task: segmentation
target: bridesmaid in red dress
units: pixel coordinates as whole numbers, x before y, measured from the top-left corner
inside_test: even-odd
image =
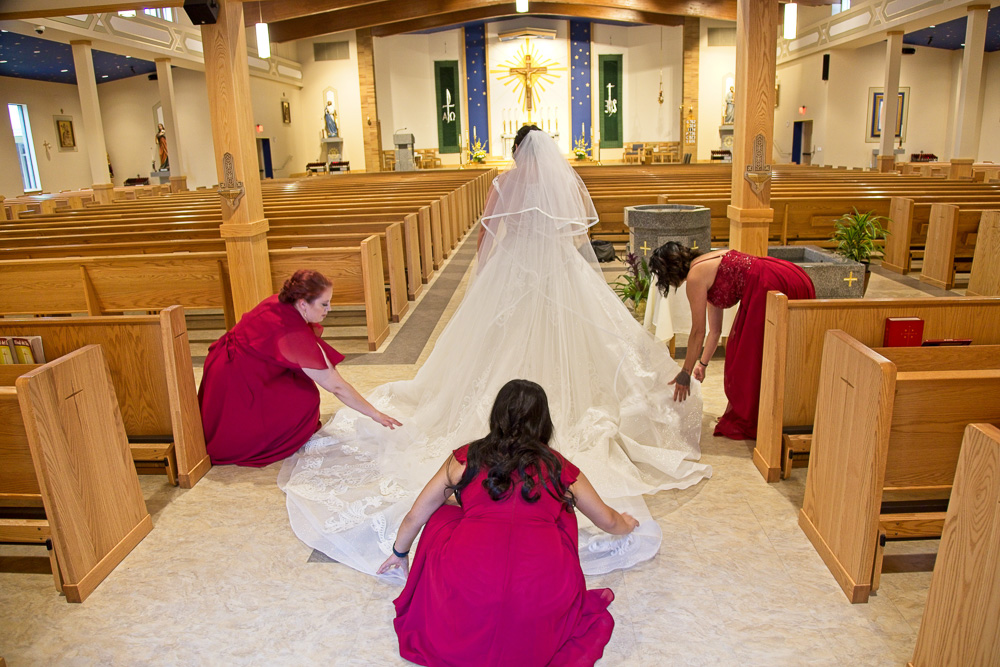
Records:
[[[605,504],[579,469],[547,445],[553,431],[545,392],[538,384],[524,380],[512,380],[501,388],[491,411],[489,436],[455,450],[421,492],[399,528],[390,556],[377,572],[382,575],[397,567],[409,576],[396,604],[395,628],[402,657],[421,665],[592,665],[601,657],[615,625],[608,607],[615,597],[610,589],[587,590],[578,555],[576,507],[602,529],[616,535],[628,535],[639,523],[627,514],[621,514]],[[407,559],[410,546],[426,522],[410,571]],[[444,504],[453,492],[459,505]]]
[[[205,363],[199,395],[207,449],[213,464],[234,464],[259,467],[284,459],[299,449],[318,428],[320,399],[317,383],[337,396],[341,401],[390,429],[401,424],[372,407],[334,368],[345,357],[321,339],[322,327],[318,324],[328,314],[333,284],[318,271],[300,270],[286,281],[280,293],[267,298],[243,316],[235,327],[210,346]]]
[[[717,424],[714,434],[734,439],[755,439],[757,429],[767,291],[781,291],[791,299],[815,298],[815,290],[810,278],[801,268],[786,260],[750,255],[734,250],[717,250],[702,254],[674,242],[669,242],[653,252],[649,265],[663,294],[671,287],[677,289],[686,279],[686,294],[691,307],[692,323],[685,362],[680,372],[670,384],[675,384],[674,400],[683,400],[688,396],[691,377],[703,382],[706,370],[720,340],[724,310],[739,302],[740,306],[727,341],[724,374],[724,387],[729,403],[726,411]],[[707,340],[705,334],[706,310],[708,323]]]

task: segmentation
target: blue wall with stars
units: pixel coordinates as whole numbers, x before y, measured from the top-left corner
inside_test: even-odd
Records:
[[[468,143],[473,143],[473,136],[477,136],[487,153],[490,153],[489,140],[488,99],[487,94],[486,35],[485,23],[466,25],[464,30],[465,38],[465,51],[467,82],[467,116],[469,124]]]
[[[591,145],[591,129],[592,115],[591,92],[591,22],[585,21],[571,20],[569,28],[570,32],[571,76],[570,86],[571,104],[571,144],[575,145],[581,137],[581,129],[589,149]]]

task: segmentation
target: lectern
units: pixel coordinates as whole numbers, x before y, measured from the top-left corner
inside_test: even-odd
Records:
[[[414,136],[410,133],[394,133],[393,138],[395,148],[395,171],[414,171],[416,168],[414,162],[413,156]]]

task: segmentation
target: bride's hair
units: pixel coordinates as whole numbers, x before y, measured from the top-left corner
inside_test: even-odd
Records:
[[[523,125],[516,134],[512,146],[512,155],[516,155],[517,148],[530,131],[542,131],[537,125],[531,124],[533,125]]]
[[[670,286],[677,289],[686,278],[690,269],[691,262],[702,253],[684,246],[676,242],[670,241],[655,250],[649,261],[649,269],[656,277],[658,289],[666,297]]]
[[[469,444],[466,469],[458,482],[448,487],[461,503],[461,491],[469,485],[482,469],[488,470],[483,486],[495,502],[508,497],[515,486],[514,472],[521,484],[521,495],[526,502],[533,503],[541,499],[542,487],[551,495],[562,502],[567,509],[571,509],[575,501],[573,494],[561,481],[562,463],[548,444],[553,430],[546,394],[540,385],[530,381],[517,379],[508,382],[500,389],[490,414],[490,432],[486,437]]]

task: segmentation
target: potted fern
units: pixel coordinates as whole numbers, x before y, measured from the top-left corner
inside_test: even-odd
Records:
[[[835,230],[831,240],[837,244],[835,249],[836,253],[850,260],[858,262],[865,266],[864,291],[867,290],[870,277],[869,265],[872,259],[880,259],[883,255],[884,242],[889,232],[882,224],[888,223],[889,219],[872,211],[861,213],[855,207],[852,213],[847,213],[835,222]]]

